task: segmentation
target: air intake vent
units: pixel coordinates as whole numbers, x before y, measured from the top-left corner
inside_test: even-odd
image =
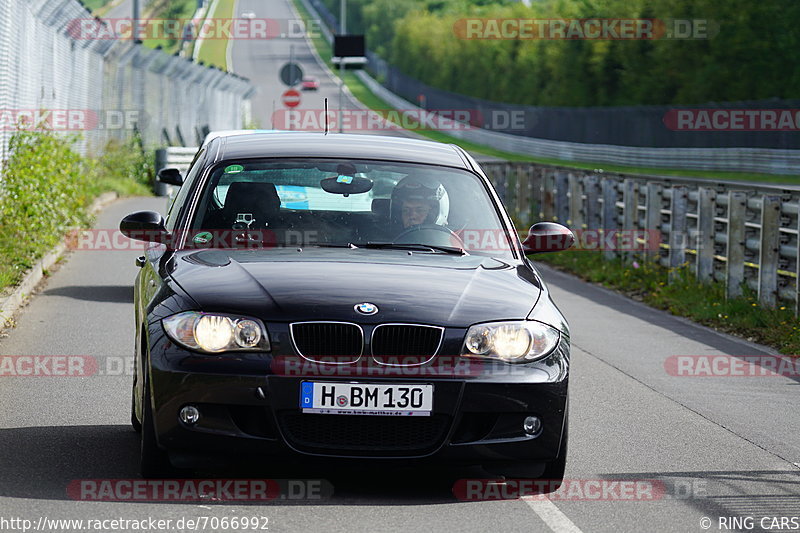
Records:
[[[292,324],[290,328],[294,344],[299,353],[308,359],[321,362],[334,362],[343,363],[356,361],[360,356],[363,350],[363,330],[356,324],[333,322],[305,322]]]
[[[431,359],[436,353],[441,343],[443,332],[443,328],[432,326],[397,324],[387,324],[376,327],[373,333],[371,343],[372,353],[376,361],[391,364],[421,364]]]
[[[282,431],[292,446],[303,451],[335,455],[353,455],[392,456],[417,455],[432,451],[441,444],[449,427],[450,418],[439,413],[428,417],[416,417],[309,414],[283,412],[278,416]]]

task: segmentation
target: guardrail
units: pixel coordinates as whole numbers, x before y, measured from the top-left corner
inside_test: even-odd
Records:
[[[651,176],[599,172],[525,162],[490,162],[481,164],[512,217],[524,224],[537,220],[553,220],[574,229],[603,233],[621,230],[641,230],[658,237],[657,249],[646,253],[647,259],[657,261],[665,267],[676,268],[686,264],[700,281],[725,283],[728,297],[740,296],[746,286],[756,291],[761,305],[774,308],[780,301],[794,306],[795,313],[800,313],[798,274],[800,251],[800,187],[763,184],[749,184],[668,176]],[[185,172],[198,148],[170,147],[156,151],[156,169],[175,167]],[[607,249],[603,252],[607,259],[623,258],[632,259],[633,253]],[[157,181],[156,194],[171,196],[173,187]]]
[[[174,147],[162,148],[155,151],[155,169],[156,173],[163,168],[178,168],[185,177],[192,161],[199,148],[195,147]],[[154,188],[155,194],[159,196],[168,196],[170,199],[177,188],[171,185],[156,180]]]
[[[756,291],[761,305],[770,308],[785,302],[799,312],[798,259],[800,255],[800,190],[790,187],[744,184],[697,179],[605,173],[531,163],[485,162],[483,167],[513,217],[526,223],[537,219],[557,221],[573,229],[592,230],[600,233],[621,230],[642,230],[658,235],[658,249],[645,254],[665,267],[676,268],[686,264],[701,282],[724,282],[729,298],[741,295],[745,286]],[[632,252],[604,250],[606,258],[632,258]]]

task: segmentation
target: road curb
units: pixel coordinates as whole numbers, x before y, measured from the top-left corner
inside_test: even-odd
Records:
[[[0,328],[11,326],[13,317],[31,295],[33,290],[43,278],[45,274],[64,254],[68,249],[63,241],[42,256],[8,296],[0,298]],[[88,209],[89,214],[94,215],[106,207],[118,198],[118,194],[114,192],[108,192],[100,195],[91,205]]]

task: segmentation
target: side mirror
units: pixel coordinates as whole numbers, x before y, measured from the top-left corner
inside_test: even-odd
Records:
[[[158,213],[151,211],[141,211],[130,214],[121,220],[119,228],[122,234],[129,238],[147,242],[165,243],[169,237],[169,233],[165,227],[165,222],[162,216]]]
[[[530,227],[527,238],[523,242],[523,249],[526,255],[531,254],[545,252],[561,251],[570,248],[573,244],[575,239],[573,234],[569,229],[562,225],[552,222],[539,222]]]
[[[178,169],[174,168],[164,168],[159,170],[157,176],[160,182],[172,185],[178,186],[182,186],[184,181],[183,177],[181,173]]]

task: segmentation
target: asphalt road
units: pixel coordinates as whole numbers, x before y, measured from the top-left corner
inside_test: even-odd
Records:
[[[300,65],[304,75],[317,78],[321,84],[317,91],[301,91],[301,104],[291,109],[304,113],[313,112],[318,116],[324,109],[324,99],[328,98],[328,111],[338,111],[340,104],[340,95],[338,79],[332,75],[325,65],[321,63],[309,41],[303,36],[301,21],[289,0],[238,0],[234,16],[239,18],[243,12],[253,12],[258,19],[268,18],[276,22],[280,28],[280,35],[268,40],[246,39],[232,39],[229,54],[229,70],[250,79],[258,89],[252,100],[253,120],[258,127],[266,129],[311,129],[321,121],[300,120],[297,127],[285,121],[283,113],[288,109],[283,103],[282,95],[289,88],[280,81],[279,73],[281,68],[291,60]],[[363,109],[363,105],[349,95],[345,89],[340,107],[345,110]],[[379,131],[349,130],[358,133],[375,133],[402,136],[411,136],[408,132],[384,129]]]
[[[263,504],[200,501],[176,503],[119,502],[86,502],[69,489],[78,480],[137,479],[138,437],[128,425],[131,378],[120,363],[130,358],[134,336],[132,298],[135,250],[73,251],[0,341],[0,354],[7,356],[67,355],[96,357],[100,371],[88,377],[0,377],[0,528],[4,519],[126,519],[266,516],[271,531],[415,531],[419,530],[584,532],[701,531],[701,518],[710,517],[717,532],[719,516],[755,517],[770,516],[800,515],[800,454],[800,411],[796,406],[798,380],[787,378],[691,378],[670,376],[663,365],[669,355],[762,354],[769,351],[650,309],[560,273],[544,271],[555,298],[569,320],[573,333],[570,450],[566,476],[580,489],[594,480],[658,482],[657,499],[615,499],[613,489],[601,500],[582,500],[576,493],[551,500],[458,501],[451,492],[454,478],[487,477],[481,470],[388,469],[367,465],[343,468],[336,465],[313,470],[303,465],[263,463],[243,471],[206,473],[217,477],[327,480],[334,494],[321,500],[279,501]],[[96,228],[114,228],[122,216],[137,209],[163,209],[163,198],[121,199],[100,214]],[[45,527],[47,531],[78,531],[74,527]]]

